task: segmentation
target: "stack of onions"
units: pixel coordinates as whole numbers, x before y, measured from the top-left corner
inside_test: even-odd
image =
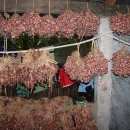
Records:
[[[5,56],[7,57],[2,57],[0,60],[0,86],[5,86],[3,87],[10,86],[14,86],[17,82],[16,74],[16,70],[15,66],[17,63],[17,61],[11,57],[9,56]]]
[[[41,22],[41,18],[38,11],[37,13],[34,9],[33,11],[26,13],[22,15],[23,24],[25,31],[24,29],[25,33],[26,33],[30,36],[33,36],[38,33],[39,25]]]
[[[97,31],[99,23],[100,23],[100,19],[91,11],[89,10],[85,10],[87,11],[82,11],[79,13],[77,13],[77,22],[76,33],[78,36],[79,37],[86,36],[90,36],[88,37],[95,35],[93,34]]]
[[[2,16],[0,13],[0,35],[4,36],[4,29],[6,26],[6,21]]]
[[[45,16],[41,18],[41,23],[39,25],[38,34],[45,37],[51,37],[55,35],[56,35],[56,34],[59,30],[58,26],[56,24],[56,20],[50,15],[45,15]]]
[[[65,64],[64,65],[65,70],[66,72],[69,76],[71,80],[81,80],[79,81],[84,82],[88,83],[90,81],[91,77],[91,75],[89,67],[86,65],[85,67],[85,64],[83,60],[83,58],[81,58],[78,51],[74,51],[76,52],[73,52],[71,56],[68,56]]]
[[[110,19],[110,27],[112,30],[113,31],[118,34],[129,35],[130,35],[130,28],[129,30],[130,22],[130,15],[115,15],[117,16],[112,16]]]
[[[56,23],[59,28],[59,30],[58,34],[63,36],[67,38],[72,37],[74,36],[76,27],[77,25],[77,21],[76,23],[77,19],[76,14],[70,10],[66,10],[65,12],[58,16],[57,20],[56,18]]]
[[[58,69],[58,67],[57,62],[52,59],[48,51],[43,51],[38,59],[36,63],[35,70],[34,68],[36,79],[39,83],[44,84],[46,82],[50,83],[49,84],[49,87],[52,87],[53,83],[53,79],[57,73]]]
[[[108,60],[104,57],[103,53],[99,51],[97,47],[93,47],[91,51],[91,53],[90,51],[86,57],[84,57],[85,66],[86,65],[87,65],[91,71],[91,75],[92,77],[97,75],[101,75],[102,76],[108,72]]]
[[[113,60],[113,66],[112,70],[115,75],[117,75],[127,77],[130,75],[130,53],[128,53],[125,46],[122,48],[122,49],[117,52],[116,51],[113,55],[112,62]]]
[[[24,28],[23,24],[22,17],[20,17],[20,15],[16,13],[12,15],[12,17],[7,20],[5,28],[4,28],[6,33],[13,38],[17,37],[21,35],[21,33],[23,33],[25,28]]]

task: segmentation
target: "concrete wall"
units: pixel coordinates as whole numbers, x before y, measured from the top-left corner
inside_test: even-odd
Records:
[[[103,76],[104,77],[97,76],[95,79],[95,97],[94,108],[94,112],[98,127],[99,130],[109,130],[110,117],[111,113],[111,99],[112,81],[111,72],[112,64],[110,61],[108,64],[108,73]],[[104,55],[107,59],[111,59],[112,57],[112,53],[113,43],[112,45],[113,39],[107,36],[104,36],[99,39],[98,38],[98,43],[97,45],[100,51],[104,53]],[[105,18],[101,18],[100,20],[100,24],[99,28],[98,33],[104,33],[109,32],[111,31],[109,27],[109,19]],[[103,81],[104,83],[105,84],[100,84],[100,81]],[[111,35],[112,35],[112,33],[108,34]]]
[[[112,99],[111,97],[112,105],[111,113],[110,124],[110,130],[130,130],[130,76],[127,78],[122,78],[124,77],[115,76],[113,73],[112,77],[113,81],[112,94]],[[116,52],[122,48],[123,44],[118,42],[119,41],[113,40],[113,51]],[[122,40],[126,41],[130,42],[130,36],[120,36],[120,37],[120,39],[124,39]],[[127,49],[130,53],[130,46],[127,46]],[[115,35],[117,37],[119,37],[119,36]]]
[[[98,128],[100,130],[130,130],[130,77],[126,78],[115,76],[111,71],[112,66],[112,62],[109,62],[108,65],[108,73],[102,77],[98,76],[95,79],[95,93],[94,112],[95,118],[97,122]],[[116,52],[122,48],[123,44],[107,36],[104,36],[97,40],[97,45],[100,51],[104,53],[104,54],[107,59],[111,59],[114,52]],[[101,18],[100,24],[99,28],[98,33],[103,33],[111,31],[109,27],[109,19],[105,18]],[[130,36],[123,36],[119,38],[130,43]],[[130,52],[130,46],[127,46],[128,51]],[[100,80],[104,82],[104,84],[100,84]],[[109,34],[118,37],[120,37],[114,34]]]

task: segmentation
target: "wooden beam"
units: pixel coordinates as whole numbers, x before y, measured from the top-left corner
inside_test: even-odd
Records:
[[[97,13],[98,14],[104,14],[104,16],[107,16],[116,15],[116,11],[119,12],[119,11],[124,14],[127,13],[127,6],[125,5],[120,5],[118,9],[118,5],[116,5],[110,6],[105,3],[101,2],[88,2],[88,7],[94,9]],[[50,13],[53,14],[60,14],[64,12],[67,8],[67,0],[50,0]],[[30,11],[33,9],[33,0],[17,0],[17,13],[22,13]],[[49,3],[48,5],[49,0],[34,0],[34,9],[43,14],[48,14],[49,10]],[[87,2],[81,1],[75,1],[69,0],[68,3],[68,9],[70,9],[75,12],[79,12],[87,9]],[[14,13],[16,8],[16,0],[5,0],[5,11],[9,13]],[[1,1],[0,2],[0,12],[4,12],[4,0],[3,0]]]

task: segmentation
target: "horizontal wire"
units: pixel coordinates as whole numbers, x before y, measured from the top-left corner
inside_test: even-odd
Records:
[[[112,31],[108,32],[107,32],[103,34],[101,34],[98,36],[94,37],[91,39],[86,40],[81,42],[75,43],[64,45],[52,47],[48,47],[37,49],[36,48],[36,52],[37,50],[41,51],[45,50],[49,50],[63,48],[73,46],[86,43],[101,37],[107,34],[112,33]],[[1,51],[0,54],[3,53],[1,54],[6,53],[4,54],[8,53],[7,54],[11,53],[15,53],[22,52],[24,53],[28,51],[29,50],[21,50],[17,51],[6,51],[8,52],[4,51]]]

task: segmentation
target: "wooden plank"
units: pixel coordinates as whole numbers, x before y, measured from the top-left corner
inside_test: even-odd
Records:
[[[118,5],[116,5],[110,6],[105,3],[101,2],[88,2],[88,7],[91,8],[97,12],[97,14],[104,14],[104,16],[107,16],[116,15],[116,11],[119,11],[124,14],[127,13],[127,6],[125,5],[120,5],[118,9]],[[51,0],[50,3],[50,13],[53,14],[60,14],[64,12],[67,8],[67,4],[66,0]],[[17,6],[17,13],[22,13],[30,11],[33,9],[33,0],[17,0],[18,1]],[[70,0],[72,1],[68,1],[68,9],[70,9],[75,12],[79,12],[87,9],[87,2],[81,1],[74,1]],[[40,13],[43,14],[48,14],[49,10],[48,1],[50,0],[34,0],[35,1],[34,8],[36,10]],[[14,13],[16,9],[16,0],[9,0],[5,0],[5,11],[9,13]],[[4,0],[0,1],[0,12],[4,12]]]

